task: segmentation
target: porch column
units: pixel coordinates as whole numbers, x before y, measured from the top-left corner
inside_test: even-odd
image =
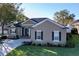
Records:
[[[31,35],[31,29],[29,27],[29,38]]]

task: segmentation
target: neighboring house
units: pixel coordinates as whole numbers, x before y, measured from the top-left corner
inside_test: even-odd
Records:
[[[69,24],[65,27],[69,28],[67,29],[67,33],[71,33],[71,31],[73,27],[73,26],[70,25],[72,24]]]
[[[6,35],[7,37],[9,30],[8,32],[8,28],[6,24],[4,27],[4,35]],[[0,36],[2,33],[2,26],[0,24]]]
[[[72,24],[73,27],[76,28],[77,28],[78,32],[79,35],[79,20],[75,20]]]
[[[19,23],[12,25],[12,28],[11,26],[7,29],[9,29],[8,35],[9,33],[9,37],[10,36],[16,35],[15,36],[17,35],[21,38],[25,38],[31,40],[33,43],[38,44],[45,44],[50,43],[54,45],[59,45],[57,44],[64,45],[66,44],[66,31],[67,27],[63,26],[52,20],[48,18],[33,18],[31,19],[24,21],[26,22]]]

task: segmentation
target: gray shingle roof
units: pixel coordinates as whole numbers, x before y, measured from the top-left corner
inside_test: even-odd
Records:
[[[75,20],[73,23],[79,22],[79,20]]]
[[[31,20],[37,23],[38,23],[48,18],[31,18],[33,19],[29,19]]]

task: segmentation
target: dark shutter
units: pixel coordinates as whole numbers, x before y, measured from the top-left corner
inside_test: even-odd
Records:
[[[24,36],[24,28],[22,28],[22,36]]]
[[[37,32],[35,30],[35,39],[36,41]]]
[[[54,32],[52,32],[52,40],[54,40]]]
[[[59,32],[59,41],[61,41],[61,32]]]
[[[43,40],[43,30],[41,33],[41,40]]]

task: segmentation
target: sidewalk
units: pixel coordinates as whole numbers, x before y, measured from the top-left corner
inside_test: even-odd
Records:
[[[12,40],[9,39],[8,42],[6,39],[7,43],[6,41],[3,45],[5,46],[5,48],[2,46],[0,50],[0,56],[4,56],[8,54],[6,53],[8,53],[14,49],[15,48],[23,44],[21,43],[26,40],[24,39]],[[5,51],[5,49],[6,49],[6,50]]]

